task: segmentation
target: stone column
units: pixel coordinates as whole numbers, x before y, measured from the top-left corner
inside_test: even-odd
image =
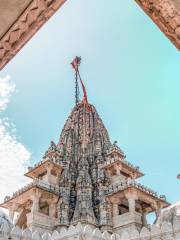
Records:
[[[161,207],[159,203],[158,205],[158,201],[157,203],[152,203],[151,206],[155,213],[156,217],[155,223],[157,221],[159,217],[161,212]]]
[[[129,205],[129,211],[131,214],[135,213],[135,208],[136,202],[135,201],[137,200],[137,196],[136,193],[132,192],[128,192],[126,193],[125,194],[126,199],[127,198]]]
[[[63,169],[62,167],[61,169],[57,170],[57,174],[56,185],[59,186],[59,183]]]
[[[41,193],[37,190],[39,189],[35,189],[33,195],[32,194],[32,199],[33,203],[32,204],[31,213],[34,213],[39,211],[39,200],[41,196]]]
[[[160,215],[161,211],[161,210],[162,209],[158,208],[155,210],[156,220],[157,221]]]
[[[12,203],[12,205],[10,206],[8,210],[9,210],[9,216],[12,221],[13,221],[15,212],[16,212],[18,206],[17,203]]]
[[[134,213],[135,211],[135,199],[133,197],[129,197],[128,199],[129,207],[129,211],[130,213]]]
[[[47,201],[49,205],[49,216],[53,218],[55,218],[56,210],[56,204],[57,200],[55,199],[51,199],[47,200]]]
[[[12,221],[13,221],[14,217],[15,210],[13,206],[8,209],[9,211],[9,216]]]
[[[48,164],[46,167],[47,173],[47,179],[48,183],[51,183],[51,171],[53,167],[53,165],[52,164]]]
[[[148,223],[147,222],[147,217],[146,219],[148,212],[144,211],[143,210],[142,217],[142,223],[144,227],[147,227]]]
[[[118,216],[119,215],[119,211],[118,204],[113,203],[112,208],[113,206],[113,217]]]

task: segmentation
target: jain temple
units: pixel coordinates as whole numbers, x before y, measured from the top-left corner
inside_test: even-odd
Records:
[[[81,82],[84,94],[83,100],[76,103],[62,130],[58,143],[51,142],[49,147],[40,161],[32,167],[29,167],[24,176],[32,179],[31,183],[13,194],[12,196],[6,196],[3,203],[0,206],[9,210],[9,217],[1,211],[0,216],[0,240],[11,239],[22,240],[58,240],[62,239],[73,240],[73,239],[116,240],[180,240],[180,204],[170,205],[167,201],[164,195],[157,195],[157,193],[149,188],[139,184],[136,180],[144,175],[137,166],[134,166],[126,160],[125,154],[117,144],[116,142],[111,143],[107,130],[95,107],[88,103],[86,92],[83,83]],[[148,224],[146,216],[150,213],[155,213],[156,219],[152,225]],[[14,221],[15,212],[18,215]]]

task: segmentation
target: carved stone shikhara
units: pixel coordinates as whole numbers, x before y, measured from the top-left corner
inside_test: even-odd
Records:
[[[69,229],[68,233],[75,234],[77,229],[73,226],[81,226],[86,232],[89,227],[95,234],[91,236],[97,239],[97,233],[101,239],[100,230],[106,237],[106,231],[122,235],[124,231],[131,233],[133,228],[140,233],[147,226],[146,215],[152,212],[156,212],[156,219],[159,219],[161,209],[170,206],[164,196],[160,196],[152,190],[135,181],[144,174],[138,169],[140,168],[129,163],[126,159],[124,152],[117,146],[117,142],[111,143],[108,133],[94,106],[83,100],[74,107],[63,128],[57,145],[52,140],[49,148],[45,153],[41,161],[33,167],[28,168],[28,171],[25,176],[32,178],[33,182],[16,192],[10,197],[6,197],[0,206],[9,209],[11,219],[14,219],[14,215],[15,211],[20,213],[15,224],[21,228],[29,228],[33,231],[38,231],[40,232],[57,230],[63,232]]]
[[[66,0],[32,0],[32,1],[29,5],[20,16],[13,24],[4,35],[0,39],[0,69],[2,69],[17,53],[26,43],[38,30],[59,8]]]
[[[176,47],[180,50],[180,4],[179,0],[135,0],[141,7],[151,18],[159,27],[164,34],[169,38]]]

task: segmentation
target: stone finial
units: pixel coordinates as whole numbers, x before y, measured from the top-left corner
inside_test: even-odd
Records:
[[[101,238],[102,235],[100,230],[97,228],[95,229],[94,230],[92,234],[94,237]]]
[[[149,239],[150,237],[150,231],[145,227],[144,226],[141,230],[140,234],[140,238],[145,239]]]
[[[60,237],[60,235],[58,231],[54,230],[52,234],[52,239],[54,240],[58,240]]]
[[[157,236],[161,234],[161,230],[157,225],[153,224],[151,227],[151,236]]]
[[[104,231],[102,234],[102,238],[106,240],[110,240],[111,238],[110,232],[109,234],[107,231]]]
[[[64,226],[62,229],[61,227],[60,234],[59,232],[60,238],[61,238],[65,236],[66,236],[67,232],[67,230]]]
[[[76,224],[76,229],[78,233],[83,233],[83,226],[79,221],[77,225]]]
[[[92,228],[88,223],[84,228],[84,233],[88,234],[92,234],[93,230]]]
[[[42,237],[39,231],[35,231],[34,233],[33,231],[32,238],[34,240],[42,240]]]
[[[161,230],[163,234],[164,233],[173,232],[172,224],[169,222],[163,222],[161,226]]]
[[[122,233],[121,238],[121,240],[129,240],[130,238],[129,232],[126,230],[125,229]]]
[[[115,233],[114,232],[111,236],[110,240],[121,240],[121,238],[119,234]]]
[[[72,225],[68,228],[67,235],[72,235],[77,233],[76,227]]]
[[[51,234],[47,232],[46,232],[42,235],[42,239],[45,240],[52,240]]]
[[[139,239],[140,235],[138,230],[135,228],[133,228],[130,232],[130,239]]]
[[[12,238],[20,238],[22,234],[22,230],[18,227],[20,226],[15,226],[12,230],[10,234]]]
[[[28,228],[26,228],[22,233],[22,239],[27,240],[31,240],[32,238],[32,233],[30,229]]]

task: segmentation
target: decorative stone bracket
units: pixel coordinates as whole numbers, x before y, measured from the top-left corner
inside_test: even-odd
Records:
[[[43,25],[61,6],[66,0],[32,0],[28,7],[24,11],[16,20],[2,37],[0,37],[0,70],[8,63],[27,42],[39,29]],[[180,50],[180,4],[179,0],[135,0],[141,7],[151,18],[159,27],[164,34],[171,40],[176,47]]]
[[[66,0],[32,0],[32,1],[29,5],[20,16],[0,39],[0,70],[9,62],[26,43],[39,29],[60,7]]]
[[[157,25],[161,30],[172,42],[180,51],[180,1],[178,0],[135,0],[139,5],[149,16]]]

